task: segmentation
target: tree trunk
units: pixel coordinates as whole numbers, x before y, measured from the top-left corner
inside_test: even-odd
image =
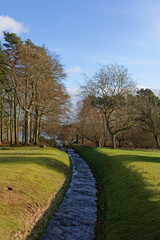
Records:
[[[29,144],[29,113],[26,109],[25,114],[25,143],[24,144],[28,146]]]
[[[14,133],[15,141],[15,145],[17,145],[19,141],[18,134],[18,130],[17,115],[17,97],[15,93],[14,98]]]
[[[39,116],[39,119],[38,124],[39,122],[38,129],[39,127],[38,134],[38,140],[39,140],[41,133],[41,117],[43,116]]]
[[[34,144],[37,145],[39,144],[39,132],[40,118],[39,113],[37,107],[35,110],[35,139]]]
[[[103,115],[102,114],[103,128],[103,137],[104,145],[102,146],[106,147],[107,145],[107,132],[106,125],[106,121]]]
[[[96,147],[101,147],[101,143],[100,140],[96,140]]]
[[[79,143],[79,136],[77,132],[76,134],[76,141],[75,139],[76,143]]]
[[[84,136],[82,136],[81,141],[82,144],[84,144]]]
[[[157,135],[154,136],[154,137],[156,141],[158,149],[160,149],[160,143]]]
[[[25,119],[24,117],[23,124],[22,137],[22,144],[25,144]]]
[[[34,144],[37,145],[39,144],[39,117],[38,117],[36,122],[35,125],[35,140]]]
[[[115,139],[115,134],[112,132],[109,124],[109,120],[108,120],[106,115],[105,114],[106,124],[107,128],[111,137],[111,145],[113,149],[116,148]]]
[[[33,142],[33,127],[32,114],[30,114],[30,142]]]
[[[2,96],[1,101],[1,142],[4,142],[4,101]]]
[[[19,118],[17,118],[17,143],[18,145],[20,140],[19,135]]]
[[[8,119],[7,124],[7,142],[10,142],[10,123]]]
[[[14,141],[13,140],[13,112],[12,103],[10,103],[10,141],[12,146],[13,144]]]
[[[114,150],[116,148],[115,137],[115,135],[113,134],[111,134],[112,147]]]
[[[125,139],[116,137],[117,141],[118,139],[119,146],[117,147],[121,148],[124,142],[124,140]]]
[[[123,140],[118,140],[119,144],[119,148],[121,148],[123,144]]]
[[[0,122],[0,145],[1,143],[1,120]]]

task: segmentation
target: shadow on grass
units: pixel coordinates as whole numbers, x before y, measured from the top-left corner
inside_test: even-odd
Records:
[[[68,188],[71,180],[72,168],[71,161],[69,166],[57,159],[49,156],[53,155],[54,157],[58,156],[59,158],[63,158],[63,155],[61,156],[54,154],[46,154],[46,153],[42,151],[41,153],[29,153],[25,152],[24,154],[20,154],[12,152],[2,153],[0,157],[0,168],[4,166],[1,164],[5,164],[11,166],[11,164],[16,165],[15,175],[18,170],[19,172],[18,165],[24,165],[25,169],[25,165],[30,165],[35,164],[49,169],[58,172],[64,173],[66,175],[66,179],[63,185],[56,195],[54,199],[51,201],[50,205],[47,210],[42,214],[44,215],[40,217],[42,218],[36,222],[33,218],[34,222],[30,218],[30,223],[32,227],[34,226],[29,236],[24,239],[30,240],[34,240],[39,239],[46,229],[53,215],[58,208],[60,204],[63,199]],[[29,171],[29,167],[27,166],[27,171]]]
[[[30,233],[26,238],[26,240],[40,240],[45,232],[46,232],[48,226],[51,220],[55,214],[64,198],[66,194],[68,188],[70,184],[72,176],[72,164],[70,160],[70,166],[67,172],[66,179],[63,185],[56,195],[54,199],[51,201],[50,205],[46,211],[44,213],[42,217],[38,220],[34,226],[34,227]]]
[[[26,158],[29,157],[30,159],[30,156],[40,156],[42,158],[46,158],[44,159],[50,158],[47,156],[50,156],[52,158],[51,156],[58,157],[56,158],[61,158],[61,159],[65,156],[61,155],[55,153],[57,152],[46,153],[45,150],[43,153],[43,149],[42,151],[38,153],[34,152],[20,152],[20,153],[12,151],[0,151],[0,161],[1,163],[1,159],[4,158],[8,159],[9,158],[13,157],[20,158],[24,158],[22,157]]]
[[[92,148],[82,153],[81,156],[88,160],[96,171],[97,179],[101,184],[102,190],[105,194],[101,200],[101,194],[98,201],[107,202],[107,209],[101,209],[101,205],[99,203],[99,212],[104,216],[102,218],[103,222],[100,227],[100,229],[97,229],[96,239],[122,240],[126,239],[133,240],[160,240],[160,228],[159,230],[160,222],[160,192],[149,189],[152,183],[146,183],[143,178],[142,175],[134,170],[127,167],[127,163],[133,162],[160,163],[160,158],[153,156],[142,156],[131,152],[131,155],[123,154],[123,151],[116,155],[112,155],[111,149],[108,155],[106,148],[106,153],[103,153],[98,150],[100,148]],[[103,230],[103,235],[102,237],[101,230]],[[97,223],[102,220],[98,219]],[[158,201],[155,200],[157,197]]]
[[[5,164],[9,163],[9,164],[13,163],[20,164],[35,164],[40,165],[46,167],[50,169],[53,169],[57,171],[58,172],[63,172],[65,173],[68,167],[67,165],[60,161],[54,158],[49,157],[45,156],[47,157],[40,156],[40,154],[33,153],[31,154],[25,154],[25,156],[17,154],[12,153],[10,157],[9,154],[5,154],[9,156],[5,157],[4,158],[4,153],[0,158],[0,164],[6,163]],[[35,156],[37,157],[30,157],[30,155]],[[39,157],[36,156],[39,155]],[[46,153],[45,155],[47,155]]]
[[[32,152],[34,153],[30,152],[32,153],[26,152],[22,153],[24,152],[17,153],[19,152],[14,153],[14,151],[10,151],[6,150],[8,151],[1,151],[0,155],[1,157],[4,156],[12,156],[10,155],[15,156],[19,156],[23,155],[21,156],[26,155],[24,156],[28,155],[27,156],[33,155],[37,156],[35,155],[43,155],[47,156],[50,155],[48,156],[54,155],[55,156],[59,156],[59,155],[54,153],[53,155],[53,153],[49,153],[43,152],[36,153]]]

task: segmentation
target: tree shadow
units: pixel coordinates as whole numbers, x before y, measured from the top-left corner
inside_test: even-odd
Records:
[[[29,165],[37,165],[41,166],[50,170],[53,170],[58,173],[62,173],[65,174],[66,178],[65,183],[64,181],[63,185],[58,191],[56,195],[45,212],[42,212],[42,214],[41,219],[37,222],[36,218],[30,219],[30,223],[29,223],[33,229],[29,236],[24,239],[35,239],[33,240],[40,238],[36,236],[41,236],[41,231],[43,234],[44,230],[44,226],[46,228],[49,223],[49,221],[53,215],[53,214],[57,209],[61,202],[64,197],[70,182],[71,176],[71,169],[72,171],[71,164],[71,162],[69,167],[67,164],[66,164],[57,159],[56,159],[56,154],[48,154],[41,152],[40,154],[36,153],[29,153],[25,152],[23,156],[23,154],[13,153],[14,152],[9,153],[9,150],[7,153],[1,154],[0,159],[0,168],[3,168],[3,164],[9,165],[10,168],[11,164],[16,165],[17,169],[15,170],[15,174],[17,174],[19,170],[18,167],[20,165],[27,165],[27,169],[28,173],[30,169]],[[61,158],[64,156],[61,156],[57,155],[57,156]],[[55,157],[48,157],[52,155]],[[23,174],[23,169],[22,172]],[[34,229],[33,227],[34,224]]]
[[[61,156],[55,153],[46,153],[44,150],[44,153],[42,149],[42,151],[38,153],[34,152],[19,152],[21,153],[15,152],[14,154],[14,151],[7,150],[7,153],[6,150],[2,150],[4,151],[1,151],[0,156],[0,161],[1,163],[1,158],[6,157],[7,159],[13,156],[19,158],[25,157],[25,159],[28,155],[30,159],[30,156],[41,156],[41,158],[50,158],[47,156],[53,156],[54,154],[54,157],[63,158],[63,155],[61,155]]]
[[[46,231],[48,226],[49,226],[51,220],[55,215],[55,214],[63,200],[70,185],[70,184],[72,177],[72,164],[70,160],[70,166],[66,174],[66,179],[63,185],[59,190],[55,196],[52,200],[49,206],[38,221],[37,221],[29,234],[25,239],[28,240],[36,240],[41,239],[43,235]]]
[[[40,156],[40,154],[36,153],[29,154],[27,153],[21,155],[16,153],[11,153],[10,155],[7,153],[5,153],[0,156],[0,164],[5,163],[5,164],[9,163],[9,164],[13,163],[20,164],[35,164],[43,166],[47,168],[56,170],[57,172],[61,172],[66,173],[68,166],[64,163],[56,159],[57,158],[48,157],[46,153],[44,153],[44,156]],[[32,157],[29,156],[33,155],[32,156]],[[36,156],[39,155],[38,157]],[[51,157],[51,154],[50,155]],[[55,154],[54,155],[55,157]]]
[[[90,160],[96,169],[98,176],[101,180],[103,184],[103,189],[106,193],[107,209],[107,218],[105,223],[103,227],[107,229],[108,239],[117,240],[117,239],[121,240],[122,239],[139,240],[160,239],[160,228],[159,230],[160,222],[160,192],[150,189],[151,185],[147,183],[139,172],[137,172],[133,169],[127,167],[127,164],[131,162],[143,162],[160,163],[160,157],[152,156],[154,157],[146,156],[133,155],[125,154],[121,151],[119,155],[110,156],[107,152],[105,154],[97,150],[100,148],[94,148],[87,151],[88,156],[91,154]],[[156,198],[158,199],[156,202]]]

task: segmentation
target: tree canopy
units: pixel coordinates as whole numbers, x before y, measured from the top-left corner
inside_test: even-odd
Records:
[[[0,58],[1,62],[0,69],[0,77],[1,83],[5,81],[5,86],[7,90],[5,94],[6,100],[4,103],[8,113],[8,120],[10,123],[8,127],[2,126],[3,130],[5,127],[9,133],[7,138],[16,144],[19,142],[19,130],[22,129],[23,135],[23,141],[27,146],[31,141],[38,144],[42,131],[49,132],[49,127],[44,123],[48,121],[50,126],[58,126],[62,121],[64,114],[68,111],[67,104],[69,97],[62,81],[66,76],[65,72],[61,63],[60,63],[58,55],[49,52],[45,46],[37,46],[29,39],[22,41],[21,38],[14,33],[4,32],[5,43],[3,45],[4,47],[0,46]],[[1,123],[4,122],[4,113],[1,117]],[[4,106],[0,108],[4,110]],[[51,131],[53,131],[53,127],[51,127]],[[2,91],[1,93],[1,100],[2,98]]]
[[[130,128],[129,114],[127,110],[128,102],[128,97],[134,90],[135,84],[132,80],[128,72],[128,69],[123,66],[116,64],[109,65],[105,65],[100,68],[91,79],[87,77],[86,80],[86,85],[82,87],[84,93],[90,97],[92,106],[100,109],[104,115],[106,123],[106,126],[108,130],[112,140],[112,147],[115,148],[115,137],[118,132],[125,130]]]

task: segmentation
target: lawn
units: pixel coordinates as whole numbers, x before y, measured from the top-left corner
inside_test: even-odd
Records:
[[[96,229],[96,239],[117,240],[160,240],[160,153],[155,151],[118,150],[103,148],[91,148],[81,153],[82,157],[84,157],[95,172],[98,182],[99,196],[98,205],[98,219]]]
[[[23,239],[28,234],[35,224],[42,216],[50,205],[51,201],[62,187],[65,181],[69,178],[70,166],[70,161],[67,154],[57,149],[49,148],[41,149],[37,147],[23,147],[7,150],[0,150],[0,239],[3,240]],[[56,199],[55,204],[53,201],[52,211],[56,210],[58,203],[63,196],[65,191],[64,189]]]

